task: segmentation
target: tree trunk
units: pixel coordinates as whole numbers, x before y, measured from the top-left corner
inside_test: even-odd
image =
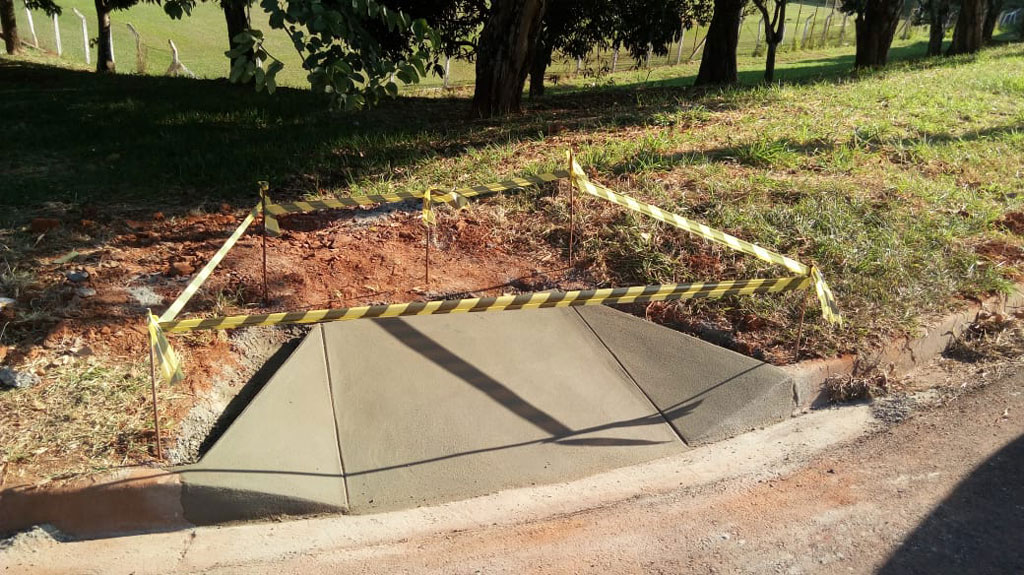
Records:
[[[475,91],[471,109],[474,116],[484,118],[519,111],[526,76],[532,66],[534,49],[541,29],[541,22],[546,6],[546,0],[494,0],[491,5],[490,14],[480,34],[477,52]]]
[[[931,0],[929,4],[929,40],[927,52],[927,56],[936,56],[941,55],[945,32],[945,23],[948,18],[949,8],[949,0]]]
[[[764,79],[765,83],[773,83],[776,61],[776,55],[778,44],[778,42],[767,42],[767,48],[766,63]]]
[[[544,95],[545,89],[544,83],[546,70],[551,61],[552,48],[545,45],[536,47],[530,70],[530,74],[529,95],[531,99],[540,97]],[[547,44],[542,40],[538,40],[538,44]]]
[[[246,12],[246,2],[243,0],[222,0],[221,5],[224,14],[227,27],[228,43],[229,50],[235,48],[236,44],[234,38],[250,28],[250,26]],[[247,55],[236,58],[232,58],[230,63],[232,67],[238,58],[252,59],[252,53],[251,49]]]
[[[104,0],[95,0],[95,6],[97,14],[98,26],[98,34],[96,50],[97,54],[97,72],[104,73],[115,73],[115,66],[113,56],[111,52],[111,25],[110,14],[111,10]]]
[[[698,75],[695,82],[695,86],[732,84],[738,81],[737,52],[740,19],[746,0],[715,0],[714,10],[707,34]]]
[[[987,5],[987,10],[984,21],[982,33],[982,38],[983,44],[990,44],[994,35],[994,31],[1003,7],[1003,0],[988,0]]]
[[[982,47],[982,39],[983,25],[985,16],[986,0],[961,0],[961,6],[951,44],[947,51],[947,55],[967,54],[977,52]]]
[[[863,11],[858,13],[855,23],[856,43],[855,68],[880,67],[886,64],[889,49],[899,23],[899,16],[903,7],[903,0],[867,0]]]
[[[13,55],[20,52],[20,41],[17,28],[14,0],[0,0],[0,27],[2,27],[5,46],[7,53]]]

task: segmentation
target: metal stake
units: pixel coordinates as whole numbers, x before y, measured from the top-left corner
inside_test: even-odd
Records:
[[[573,267],[574,253],[574,238],[575,234],[574,215],[574,191],[573,178],[569,177],[569,183],[570,225],[570,232],[568,256],[570,267]],[[571,174],[574,164],[574,156],[570,150],[570,172]]]
[[[802,332],[807,306],[807,301],[810,293],[805,292],[801,304],[800,316],[799,320],[794,352],[794,360],[798,361],[800,356],[800,349]]]
[[[156,455],[158,459],[163,459],[162,452],[162,441],[159,423],[159,419],[157,399],[156,382],[155,354],[152,342],[150,344],[151,384],[151,388],[153,408],[154,423],[156,438]]]
[[[432,235],[432,227],[427,224],[426,229],[425,261],[425,283],[427,288],[429,289],[430,277],[429,273],[430,271],[430,246]]]
[[[269,305],[268,292],[267,265],[267,204],[265,192],[261,192],[262,214],[262,263],[263,285],[263,301],[265,306]]]

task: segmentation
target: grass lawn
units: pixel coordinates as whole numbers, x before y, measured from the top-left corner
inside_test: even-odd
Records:
[[[44,58],[0,59],[0,113],[7,121],[6,137],[0,140],[0,257],[0,296],[16,297],[22,305],[0,340],[28,362],[58,318],[36,293],[64,277],[33,272],[71,246],[104,246],[104,235],[77,231],[58,246],[25,229],[32,217],[59,209],[74,219],[100,213],[187,218],[229,202],[240,208],[255,203],[255,180],[268,179],[275,199],[455,186],[562,167],[565,151],[572,146],[593,180],[820,267],[832,285],[849,325],[841,330],[826,327],[811,306],[802,357],[834,355],[916,328],[925,317],[959,305],[964,299],[1008,289],[1024,265],[1021,230],[1003,222],[1004,214],[1022,211],[1024,184],[1020,174],[1024,145],[1024,44],[1006,44],[971,58],[910,59],[924,50],[919,42],[898,46],[893,65],[880,72],[851,75],[849,49],[782,55],[779,86],[758,86],[757,61],[743,60],[743,86],[725,90],[687,89],[693,66],[620,73],[587,90],[585,77],[563,82],[520,115],[494,121],[468,121],[465,97],[405,97],[368,112],[332,114],[309,92],[285,89],[270,98],[225,83],[123,75],[108,77],[48,66]],[[588,199],[580,204],[579,256],[596,285],[777,276],[779,270]],[[659,320],[782,363],[795,337],[798,295],[659,306]],[[565,253],[568,212],[564,195],[527,193],[483,201],[473,217],[496,224],[487,239],[523,253],[546,250]],[[141,363],[125,369],[133,360],[96,358],[98,371],[84,378],[89,386],[111,372],[141,395]],[[0,421],[16,402],[48,405],[41,391],[0,392]],[[138,443],[109,442],[90,451],[137,461]],[[14,455],[8,438],[0,434],[3,458],[32,466],[34,449],[22,443]],[[143,395],[123,426],[144,431]],[[157,267],[185,249],[166,239]],[[213,233],[197,257],[206,259],[225,234]]]

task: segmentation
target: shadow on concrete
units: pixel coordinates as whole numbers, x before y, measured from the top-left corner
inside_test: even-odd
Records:
[[[400,321],[383,321],[378,323],[379,327],[392,336],[398,341],[463,381],[483,392],[514,413],[552,436],[564,436],[572,434],[573,430],[518,395],[506,386],[480,370],[406,322]]]
[[[1024,573],[1024,434],[977,467],[918,527],[878,572],[882,575],[988,573]]]
[[[282,345],[258,370],[230,401],[216,421],[210,431],[201,444],[198,451],[198,459],[208,452],[222,435],[234,422],[255,397],[278,371],[303,340],[306,334],[301,335],[293,338]]]

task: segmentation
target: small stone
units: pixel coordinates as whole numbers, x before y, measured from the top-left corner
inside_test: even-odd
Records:
[[[80,357],[85,357],[95,355],[91,347],[87,345],[85,345],[73,352],[75,356]]]
[[[89,278],[89,272],[82,270],[77,271],[69,271],[65,273],[67,279],[72,282],[77,283],[83,282]]]
[[[171,264],[168,274],[172,276],[181,276],[193,274],[195,270],[193,266],[185,262],[175,262]]]
[[[80,297],[85,298],[93,297],[97,293],[95,289],[87,287],[81,287],[76,289],[75,293]]]
[[[60,227],[60,221],[53,218],[35,218],[30,223],[29,228],[32,233],[44,233],[54,229]]]
[[[40,384],[40,378],[36,375],[30,372],[16,371],[10,368],[2,368],[0,371],[0,385],[15,388],[25,388]]]

